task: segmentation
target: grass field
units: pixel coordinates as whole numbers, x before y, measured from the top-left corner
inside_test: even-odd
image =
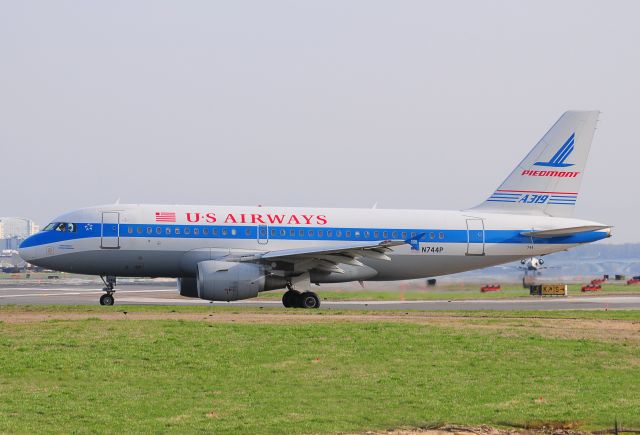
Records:
[[[627,426],[640,426],[640,313],[633,311],[495,313],[341,313],[321,314],[280,310],[228,309],[204,307],[12,307],[0,308],[0,432],[151,432],[304,433],[359,431],[448,423],[522,427],[547,423],[584,429],[610,428],[616,418]]]
[[[524,288],[520,285],[512,284],[502,285],[501,291],[481,293],[479,289],[482,285],[463,284],[465,285],[453,285],[439,286],[431,288],[388,291],[375,289],[351,290],[330,289],[321,287],[312,289],[324,300],[332,301],[349,300],[375,300],[379,301],[388,300],[453,300],[476,299],[494,299],[530,297],[529,290]],[[568,291],[570,296],[608,294],[640,294],[640,285],[608,284],[603,285],[601,291],[585,293],[581,292],[582,285],[576,284],[569,284]],[[282,297],[282,291],[263,292],[258,297],[266,299],[278,299]]]

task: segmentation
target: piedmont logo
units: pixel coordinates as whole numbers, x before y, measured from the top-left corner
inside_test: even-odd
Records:
[[[556,167],[564,167],[573,166],[573,164],[568,163],[564,163],[574,150],[574,145],[575,133],[572,133],[570,137],[566,141],[548,162],[538,162],[534,163],[535,166]]]
[[[578,176],[581,172],[567,171],[552,171],[526,170],[522,170],[521,175],[523,176],[546,177],[574,178]]]

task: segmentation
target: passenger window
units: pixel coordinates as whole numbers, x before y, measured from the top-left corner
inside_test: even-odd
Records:
[[[342,238],[342,232],[341,230],[337,230],[336,233],[336,237],[340,238],[341,236]]]
[[[301,229],[299,231],[299,237],[304,237],[304,231],[305,230]]]
[[[377,239],[379,238],[379,233],[378,231],[374,231],[374,238]]]
[[[203,228],[203,234],[206,236],[208,236],[209,232],[209,229],[207,228]]]
[[[184,234],[186,235],[190,234],[190,228],[186,227],[184,229]]]
[[[246,228],[245,231],[245,236],[247,236],[247,237],[251,235],[251,231],[250,228]]]
[[[418,235],[414,232],[411,232],[411,237],[412,239],[416,237]]]
[[[219,229],[216,228],[212,229],[212,234],[213,236],[217,236],[218,234],[218,230]]]
[[[281,237],[285,237],[286,235],[286,231],[285,229],[281,229],[280,231],[280,235]]]
[[[429,238],[430,240],[434,240],[435,238],[435,234],[434,232],[430,232],[429,234]]]
[[[180,234],[180,228],[177,227],[174,229],[175,233],[176,234]]]
[[[370,232],[369,231],[365,231],[364,233],[364,237],[367,238],[371,237],[370,236]]]
[[[318,230],[318,237],[322,238],[323,236],[323,230]]]
[[[345,233],[345,237],[348,238],[352,237],[351,236],[351,231],[346,231]]]
[[[327,230],[327,236],[328,238],[332,238],[333,236],[333,231],[331,230]]]
[[[237,230],[234,228],[235,229],[231,229],[231,235],[234,236],[237,234]]]
[[[137,227],[137,234],[142,234],[142,229],[143,231],[142,227]]]
[[[312,230],[308,230],[308,232],[307,233],[309,237],[313,237],[314,235],[314,231]]]
[[[275,229],[271,229],[271,237],[275,237],[276,235],[276,231]]]
[[[156,227],[156,233],[161,235],[162,231],[161,227]],[[150,234],[151,234],[152,230],[152,228],[150,227],[147,228],[147,233]]]
[[[224,227],[221,231],[221,235],[223,236],[227,236],[228,232],[229,231],[225,228]]]
[[[194,228],[193,232],[195,236],[199,235],[199,228]]]
[[[397,239],[398,237],[398,233],[397,231],[393,231],[392,234],[392,238]]]
[[[290,237],[295,237],[295,229],[290,229],[289,233]]]
[[[355,237],[359,238],[360,236],[360,231],[355,231],[354,234]]]
[[[445,235],[443,232],[440,232],[439,235],[439,239],[442,240],[444,239]]]
[[[133,233],[133,229],[132,227],[128,227],[128,234],[132,234]]]
[[[388,233],[389,232],[385,231],[383,233],[383,238],[387,239],[388,237]]]
[[[171,235],[172,231],[171,233],[171,228],[169,227],[168,226],[165,230],[165,234],[167,235]]]
[[[407,232],[402,232],[402,239],[405,239],[406,241],[407,237]]]

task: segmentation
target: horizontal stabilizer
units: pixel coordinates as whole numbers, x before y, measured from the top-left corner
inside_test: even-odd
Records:
[[[557,237],[568,236],[581,233],[597,231],[601,230],[610,229],[610,226],[597,226],[593,225],[591,226],[585,226],[565,228],[555,229],[550,230],[532,231],[522,232],[521,235],[524,236],[538,238],[548,238]]]

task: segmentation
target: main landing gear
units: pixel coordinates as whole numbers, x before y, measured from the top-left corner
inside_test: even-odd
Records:
[[[316,293],[310,291],[300,292],[293,289],[291,285],[287,285],[288,291],[284,293],[282,300],[284,307],[289,308],[319,308],[320,304],[320,300]]]
[[[102,295],[99,300],[101,305],[105,305],[110,306],[114,305],[115,300],[113,295],[115,292],[114,288],[116,284],[116,276],[100,276],[104,283],[105,283],[105,287],[103,289],[107,294]]]

